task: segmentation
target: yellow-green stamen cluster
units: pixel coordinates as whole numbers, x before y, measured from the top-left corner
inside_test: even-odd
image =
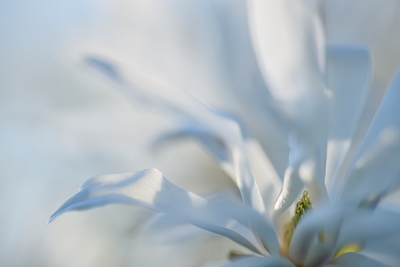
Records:
[[[284,241],[289,247],[293,234],[294,230],[296,227],[298,223],[305,213],[312,208],[312,203],[308,194],[307,190],[305,190],[302,195],[301,199],[296,204],[294,216],[293,216],[291,221],[285,226],[284,231]]]

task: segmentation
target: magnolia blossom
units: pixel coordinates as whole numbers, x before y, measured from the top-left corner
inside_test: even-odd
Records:
[[[397,266],[400,228],[400,214],[385,203],[385,199],[399,186],[400,130],[400,109],[396,101],[400,98],[400,72],[396,74],[356,154],[348,161],[354,135],[368,93],[371,61],[368,50],[358,46],[333,46],[325,43],[323,22],[320,15],[318,2],[310,1],[305,2],[283,1],[273,5],[268,1],[253,0],[248,5],[252,41],[260,69],[267,85],[271,101],[265,104],[269,112],[269,119],[279,123],[290,150],[287,166],[282,179],[275,169],[268,153],[247,127],[246,122],[229,113],[212,109],[157,73],[138,67],[126,67],[115,61],[102,57],[90,55],[85,58],[85,62],[112,80],[117,88],[129,98],[169,116],[177,118],[181,121],[173,131],[163,134],[153,145],[189,137],[195,138],[209,151],[236,183],[241,195],[241,203],[230,199],[206,199],[173,184],[157,169],[146,169],[137,172],[96,176],[85,182],[78,193],[65,202],[51,217],[50,221],[66,211],[87,209],[113,203],[125,203],[144,207],[164,214],[233,240],[248,250],[244,254],[232,252],[229,259],[217,266],[289,266]]]

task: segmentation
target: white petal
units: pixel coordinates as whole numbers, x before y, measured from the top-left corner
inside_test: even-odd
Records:
[[[341,194],[344,197],[351,197],[361,199],[375,193],[379,194],[381,192],[393,190],[400,185],[400,180],[397,178],[400,173],[400,166],[398,162],[400,155],[400,106],[398,102],[400,98],[400,69],[391,84],[379,109],[355,158],[349,171],[348,177],[346,179]]]
[[[281,214],[292,205],[298,195],[301,191],[304,185],[299,176],[298,171],[290,167],[285,171],[285,174],[282,189],[276,202],[274,207],[275,213],[275,217]]]
[[[303,264],[305,261],[309,264],[328,259],[333,256],[334,251],[338,236],[339,236],[340,227],[346,214],[348,207],[340,205],[331,206],[327,204],[313,210],[303,218],[296,227],[289,248],[289,254],[292,260],[299,264]],[[319,252],[323,253],[324,258],[319,258],[319,255],[313,254],[312,250],[317,248],[322,244],[321,250]],[[324,241],[318,241],[318,235],[322,230],[324,234]]]
[[[323,74],[325,51],[325,40],[322,23],[319,14],[319,1],[298,1],[288,0],[276,1],[250,0],[248,4],[249,22],[251,33],[251,37],[258,62],[272,97],[280,108],[291,120],[296,129],[296,134],[320,136],[319,129],[324,130],[326,122],[327,109],[323,78]]]
[[[187,93],[160,76],[147,70],[140,68],[130,68],[132,71],[128,73],[124,73],[114,64],[98,57],[89,56],[86,60],[89,64],[114,81],[119,89],[134,100],[148,105],[154,110],[165,113],[177,115],[182,118],[191,123],[191,127],[184,127],[186,134],[191,133],[201,138],[205,132],[223,143],[227,150],[231,158],[231,163],[236,182],[242,195],[243,202],[261,213],[265,213],[265,208],[261,195],[248,166],[246,157],[243,150],[243,141],[240,127],[237,122],[226,116],[218,114],[206,107],[196,99]],[[205,137],[207,146],[210,140],[209,138]]]
[[[340,256],[332,262],[332,265],[327,265],[327,267],[383,267],[387,266],[368,257],[364,255],[357,253],[346,253]]]
[[[210,129],[205,125],[201,125],[189,122],[187,123],[183,123],[171,131],[165,132],[161,135],[154,141],[152,145],[153,149],[158,149],[164,143],[175,141],[181,141],[185,138],[191,138],[195,137],[205,146],[215,159],[219,161],[223,169],[234,179],[234,173],[232,163],[232,159],[229,146],[218,136]]]
[[[289,165],[285,173],[282,191],[281,192],[275,205],[276,216],[280,214],[285,210],[292,205],[294,201],[298,196],[305,185],[314,203],[322,202],[327,196],[324,180],[324,146],[320,143],[314,143],[314,140],[310,140],[311,137],[303,138],[298,135],[293,134],[289,140],[291,151],[289,155]]]
[[[296,136],[296,145],[291,147],[291,154],[296,154],[300,157],[295,160],[289,160],[289,166],[284,177],[283,188],[275,206],[276,214],[283,212],[291,204],[300,192],[304,182],[315,198],[326,198],[326,190],[324,182],[325,158],[324,152],[326,144],[327,114],[327,101],[322,74],[324,63],[325,50],[323,28],[319,13],[319,1],[300,1],[286,0],[278,1],[250,0],[248,4],[251,35],[257,58],[259,64],[272,96],[292,123],[292,135]]]
[[[273,97],[279,102],[285,104],[289,104],[297,103],[291,107],[295,109],[298,103],[304,99],[322,91],[323,87],[321,72],[325,50],[322,24],[319,17],[318,5],[317,1],[297,1],[289,0],[275,1],[254,0],[248,1],[249,19],[252,39],[258,61]]]
[[[369,257],[373,258],[390,266],[397,267],[400,260],[400,241],[397,237],[396,239],[382,240],[372,240],[374,241],[364,243],[361,251],[359,252]]]
[[[371,70],[369,53],[366,48],[353,46],[330,46],[327,50],[326,82],[331,95],[330,104],[330,128],[328,137],[327,162],[326,181],[328,188],[334,186],[337,191],[337,183],[342,181],[336,181],[341,177],[337,177],[340,168],[350,147],[352,138],[360,117],[360,114],[365,102],[369,87],[370,74]],[[331,194],[334,189],[330,188]]]
[[[216,210],[222,210],[230,215],[234,219],[238,222],[244,225],[249,225],[255,235],[261,242],[266,250],[272,255],[279,255],[280,247],[277,236],[274,229],[272,225],[268,222],[257,212],[247,207],[235,204],[228,200],[222,201],[212,204]]]
[[[400,213],[398,213],[378,208],[374,210],[365,210],[359,211],[355,214],[346,220],[343,224],[338,243],[338,247],[341,247],[349,243],[354,242],[358,242],[371,241],[377,239],[387,238],[398,235],[400,234]]]
[[[272,212],[274,205],[282,186],[282,182],[274,167],[265,152],[261,145],[258,141],[254,139],[249,138],[244,141],[244,147],[249,163],[252,172],[257,183],[259,187],[263,197],[267,212]]]
[[[84,183],[79,192],[68,200],[50,217],[50,221],[54,220],[59,215],[67,211],[88,209],[112,203],[123,203],[135,205],[162,212],[166,212],[185,219],[192,224],[205,230],[225,236],[246,247],[258,253],[256,246],[258,246],[250,229],[236,221],[230,216],[226,216],[230,209],[221,210],[217,210],[204,199],[190,192],[188,192],[176,186],[169,181],[157,169],[147,169],[139,172],[122,174],[106,175],[98,176],[90,179]]]
[[[223,264],[219,265],[216,266],[221,267],[295,267],[295,265],[291,263],[291,262],[284,258],[271,258],[273,257],[268,258],[252,256],[242,256],[244,257],[239,257]]]

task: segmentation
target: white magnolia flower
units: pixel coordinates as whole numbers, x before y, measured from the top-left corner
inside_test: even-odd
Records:
[[[242,204],[229,200],[209,200],[180,188],[169,181],[156,169],[148,169],[133,173],[102,175],[89,179],[74,196],[69,199],[51,216],[50,221],[66,211],[87,209],[112,203],[124,203],[136,205],[167,214],[206,230],[226,237],[249,249],[249,255],[234,255],[220,266],[384,266],[398,266],[398,239],[400,214],[382,205],[382,201],[399,187],[400,166],[396,163],[400,157],[400,111],[396,101],[400,98],[400,73],[396,74],[381,104],[357,153],[348,165],[349,151],[369,87],[370,58],[367,50],[361,47],[326,46],[317,2],[282,1],[274,5],[266,1],[249,1],[250,20],[254,48],[273,103],[266,103],[273,117],[281,123],[290,148],[289,160],[283,179],[279,177],[262,146],[234,116],[209,108],[159,75],[143,68],[121,68],[120,64],[95,56],[87,56],[86,62],[110,78],[124,94],[159,111],[179,118],[182,122],[177,129],[160,137],[156,144],[185,137],[194,137],[204,145],[236,183],[241,193]],[[280,16],[287,12],[292,16]]]

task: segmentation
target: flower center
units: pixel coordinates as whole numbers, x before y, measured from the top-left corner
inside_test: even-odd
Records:
[[[292,218],[288,223],[284,225],[283,230],[283,234],[281,248],[281,255],[285,256],[286,258],[290,259],[289,254],[289,248],[294,231],[296,227],[301,219],[306,213],[312,209],[312,203],[309,196],[308,192],[305,190],[302,195],[301,199],[296,203],[295,212]],[[361,249],[361,243],[349,243],[344,246],[338,250],[335,254],[333,258],[334,259],[338,257],[343,254],[351,252],[359,252]],[[318,238],[321,243],[324,243],[325,239],[324,232],[322,231],[318,233]],[[301,265],[295,265],[300,267]]]
[[[311,201],[307,190],[305,190],[302,195],[301,199],[297,202],[294,215],[290,221],[284,226],[283,231],[283,243],[284,243],[289,247],[293,234],[294,230],[302,217],[310,210],[312,209],[312,203]]]

